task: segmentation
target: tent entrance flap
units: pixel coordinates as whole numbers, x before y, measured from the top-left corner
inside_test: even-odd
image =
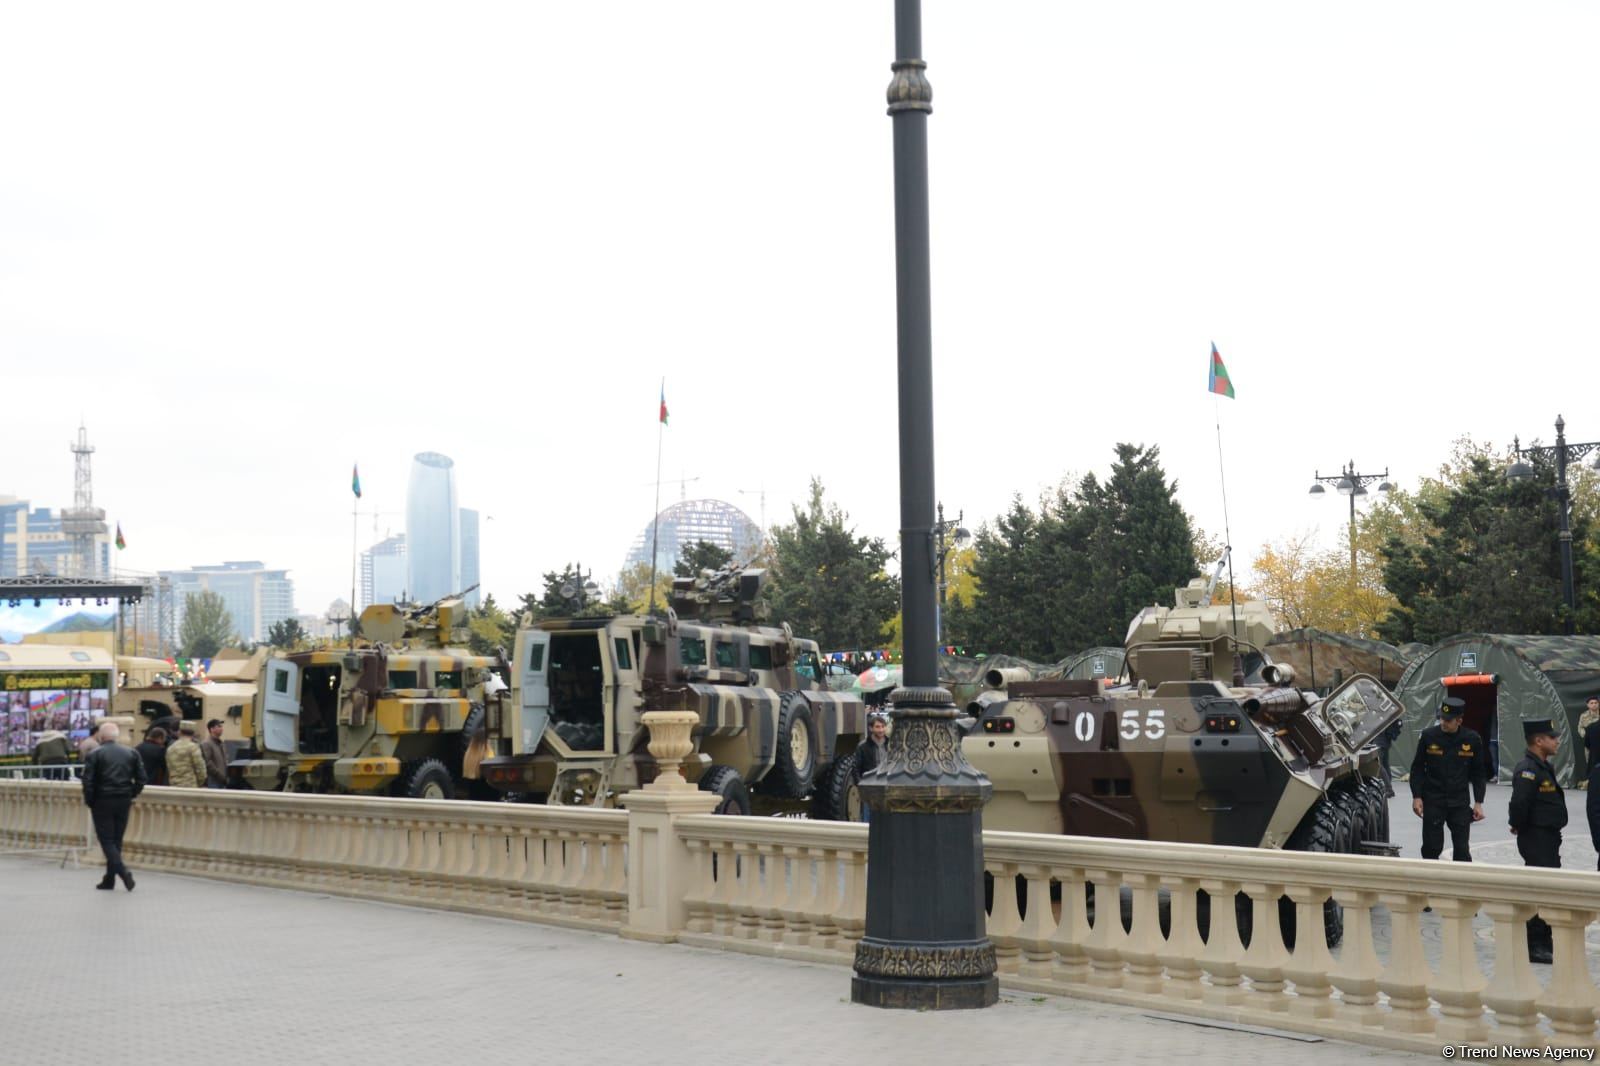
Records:
[[[1466,675],[1465,681],[1458,677],[1449,677],[1442,679],[1447,695],[1464,701],[1463,725],[1477,733],[1489,747],[1493,766],[1497,769],[1494,780],[1498,780],[1499,754],[1498,705],[1498,684],[1488,680],[1495,675]]]
[[[1447,688],[1469,685],[1498,685],[1500,677],[1496,674],[1465,674],[1443,677],[1440,683]]]

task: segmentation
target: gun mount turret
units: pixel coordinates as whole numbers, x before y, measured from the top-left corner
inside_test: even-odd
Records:
[[[765,568],[747,568],[731,565],[718,570],[702,570],[697,577],[674,579],[671,592],[671,606],[679,619],[709,622],[727,622],[746,625],[765,620],[768,614],[767,605],[757,601],[768,576]]]

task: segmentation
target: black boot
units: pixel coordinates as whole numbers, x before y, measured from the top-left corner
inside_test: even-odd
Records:
[[[127,891],[132,891],[135,886],[135,881],[130,871],[124,869],[120,876]]]
[[[115,875],[108,871],[103,877],[96,887],[99,890],[114,890],[116,879]]]
[[[1536,917],[1528,923],[1529,960],[1533,963],[1551,964],[1553,960],[1553,933],[1548,924]]]

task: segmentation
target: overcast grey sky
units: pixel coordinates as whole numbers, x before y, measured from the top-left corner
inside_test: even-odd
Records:
[[[456,459],[461,503],[482,511],[485,587],[508,599],[571,559],[609,578],[651,513],[660,378],[670,407],[663,475],[698,479],[683,489],[782,519],[816,474],[864,532],[897,539],[891,128],[883,103],[894,48],[889,1],[175,4],[0,6],[0,450],[0,491],[54,507],[72,502],[71,440],[82,417],[95,444],[95,498],[126,531],[122,565],[147,570],[251,557],[291,569],[305,613],[350,593],[352,460],[362,465],[361,544],[402,519],[412,453],[436,449]],[[1246,561],[1262,543],[1313,528],[1331,545],[1347,515],[1341,500],[1308,498],[1310,478],[1351,458],[1409,487],[1443,461],[1453,437],[1549,439],[1559,411],[1575,440],[1600,439],[1596,394],[1600,6],[1580,2],[926,3],[924,50],[936,96],[930,124],[937,461],[939,496],[974,524],[1085,470],[1105,471],[1117,440],[1158,445],[1183,502],[1203,527],[1221,534],[1214,406],[1204,386],[1210,342],[1218,344],[1239,395],[1220,404],[1234,542]]]

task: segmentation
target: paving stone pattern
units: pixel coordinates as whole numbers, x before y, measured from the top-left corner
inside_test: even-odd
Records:
[[[675,946],[652,945],[551,927],[152,873],[139,874],[136,891],[96,892],[99,871],[34,858],[0,856],[0,1063],[33,1066],[125,1064],[264,1066],[335,1063],[431,1064],[628,1062],[786,1064],[1123,1063],[1178,1057],[1188,1066],[1274,1060],[1319,1064],[1430,1058],[1330,1042],[1312,1042],[1157,1018],[1135,1010],[1052,997],[1005,994],[997,1007],[978,1012],[904,1013],[851,1005],[848,970]]]

